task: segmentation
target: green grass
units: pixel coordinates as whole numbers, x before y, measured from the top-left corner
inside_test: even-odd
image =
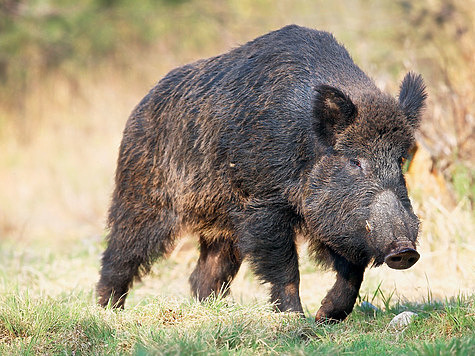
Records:
[[[95,305],[93,286],[97,277],[98,259],[101,248],[99,243],[92,241],[70,241],[58,246],[49,246],[41,242],[25,244],[2,241],[0,245],[1,268],[0,277],[0,354],[36,355],[41,354],[132,354],[137,355],[218,354],[222,355],[277,354],[321,354],[468,355],[475,353],[475,295],[462,295],[442,301],[427,300],[420,303],[394,301],[393,294],[382,290],[380,284],[373,294],[362,298],[369,301],[381,300],[380,311],[375,312],[358,306],[345,322],[334,325],[315,324],[312,314],[300,319],[295,314],[281,314],[273,312],[272,306],[261,301],[237,303],[230,298],[211,298],[202,304],[188,297],[159,296],[151,295],[141,298],[134,297],[134,290],[124,311],[103,310]],[[410,325],[401,330],[395,330],[388,326],[394,315],[406,310],[419,314]],[[152,279],[177,278],[174,274],[170,277],[153,276]]]
[[[395,310],[369,315],[357,307],[346,322],[336,325],[317,325],[311,318],[301,319],[291,314],[278,314],[273,312],[271,306],[264,304],[240,305],[220,298],[201,303],[190,300],[175,301],[170,299],[150,298],[135,306],[124,311],[102,310],[93,304],[91,293],[73,293],[54,298],[34,296],[23,293],[11,292],[0,297],[0,354],[117,354],[274,354],[385,354],[470,355],[475,351],[474,297],[463,297],[434,304],[404,304],[398,306],[398,311],[411,310],[418,313],[418,317],[406,329],[397,331],[389,329],[388,324],[395,314]]]

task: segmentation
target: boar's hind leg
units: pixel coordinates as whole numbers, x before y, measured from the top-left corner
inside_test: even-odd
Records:
[[[138,274],[138,270],[141,262],[137,259],[133,260],[122,258],[120,248],[117,247],[117,244],[111,241],[102,256],[102,267],[100,275],[100,279],[97,286],[98,302],[101,306],[105,307],[110,303],[111,306],[117,308],[123,308],[128,290],[132,284],[134,277]]]
[[[254,207],[253,211],[247,214],[240,225],[240,248],[243,255],[249,258],[255,272],[263,281],[271,284],[271,300],[280,311],[295,311],[303,314],[299,293],[299,281],[298,256],[294,239],[295,235],[294,227],[292,223],[295,218],[292,213],[278,207],[274,209],[265,207],[259,208]]]
[[[358,266],[351,263],[342,257],[338,256],[334,256],[334,268],[337,273],[337,279],[334,285],[323,300],[321,306],[316,315],[316,321],[340,321],[346,318],[350,314],[353,309],[363,278],[365,266]]]
[[[199,299],[203,300],[213,293],[217,296],[220,292],[225,296],[228,292],[229,285],[239,270],[241,263],[241,259],[240,254],[233,242],[229,239],[220,238],[216,239],[209,243],[201,236],[200,239],[200,256],[196,267],[189,279],[191,286],[192,294]]]
[[[141,275],[147,273],[155,259],[161,256],[172,247],[173,239],[172,232],[175,226],[175,216],[164,209],[159,215],[152,217],[129,217],[119,221],[115,220],[111,223],[111,231],[108,237],[108,245],[102,256],[102,268],[100,274],[100,279],[97,286],[98,302],[103,308],[109,304],[116,308],[123,308],[128,290],[132,287],[133,281]]]

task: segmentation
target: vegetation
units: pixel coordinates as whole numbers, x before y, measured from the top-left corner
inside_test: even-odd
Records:
[[[427,355],[470,355],[475,351],[474,324],[467,312],[473,312],[473,300],[462,299],[433,305],[402,305],[400,311],[410,308],[419,312],[417,319],[405,329],[400,331],[389,329],[387,325],[395,312],[383,312],[375,318],[357,309],[346,323],[339,325],[317,325],[310,319],[299,319],[292,315],[281,315],[274,313],[268,305],[239,305],[219,300],[211,300],[204,304],[188,301],[179,303],[160,299],[149,300],[129,311],[118,312],[98,310],[89,303],[88,298],[75,295],[58,300],[32,300],[30,296],[17,296],[2,299],[1,322],[1,331],[4,341],[0,346],[1,353],[42,354],[156,354],[165,355],[218,354],[222,355],[277,354],[345,354],[366,355],[371,354],[402,355],[420,354]]]
[[[190,299],[150,295],[142,300],[133,293],[125,311],[104,310],[95,305],[92,288],[83,286],[83,275],[89,275],[90,282],[101,246],[90,242],[74,244],[69,252],[57,247],[48,250],[14,246],[3,243],[0,247],[2,262],[6,268],[0,272],[0,354],[95,354],[158,354],[162,355],[187,354],[320,354],[469,355],[475,351],[475,296],[461,295],[439,302],[428,298],[419,303],[399,302],[378,288],[370,295],[362,298],[379,305],[381,312],[358,306],[345,323],[334,325],[315,324],[311,313],[303,320],[292,314],[273,313],[272,306],[260,301],[237,303],[231,298],[211,298],[203,304]],[[408,310],[416,312],[418,316],[407,327],[393,328],[388,324],[396,314]],[[165,284],[175,277],[164,274],[155,276],[149,282]],[[72,282],[77,288],[63,287]]]
[[[138,3],[118,0],[59,1],[17,0],[1,0],[0,5],[0,105],[17,113],[0,119],[17,121],[16,125],[26,125],[21,121],[34,119],[24,117],[25,95],[34,95],[35,88],[44,84],[45,78],[55,75],[67,76],[69,85],[76,86],[81,73],[101,70],[102,65],[113,66],[116,74],[126,70],[140,71],[144,60],[151,60],[142,52],[156,51],[160,54],[153,56],[163,74],[163,62],[172,61],[173,65],[216,53],[290,21],[331,30],[346,44],[364,68],[372,66],[379,81],[385,84],[401,76],[406,66],[421,71],[428,82],[431,101],[427,116],[433,118],[423,126],[424,142],[447,179],[455,185],[456,198],[467,197],[473,205],[475,133],[474,90],[475,60],[473,0],[436,0],[428,2],[362,0],[354,2],[337,0],[331,8],[317,1],[313,6],[304,1],[283,0],[276,3],[268,0],[240,1],[145,0]],[[335,18],[347,18],[347,26],[339,25]],[[164,53],[173,58],[163,60]]]
[[[209,353],[214,354],[348,354],[474,354],[475,226],[475,87],[475,0],[388,1],[360,0],[309,1],[305,0],[145,0],[137,2],[118,0],[0,0],[0,354],[149,354]],[[244,264],[231,289],[233,298],[210,300],[202,305],[190,299],[186,281],[198,257],[194,239],[183,239],[167,261],[158,262],[149,276],[133,290],[124,312],[97,309],[93,289],[97,280],[106,217],[120,137],[128,114],[155,82],[173,67],[222,52],[290,22],[330,31],[350,50],[356,62],[370,74],[381,88],[396,94],[399,82],[408,69],[422,73],[428,86],[429,100],[419,141],[420,145],[407,175],[411,198],[422,221],[419,250],[422,259],[409,271],[392,271],[384,267],[367,271],[360,296],[381,308],[376,314],[359,306],[346,322],[338,325],[315,325],[312,316],[333,280],[332,274],[316,268],[301,245],[301,298],[307,309],[307,320],[274,313],[266,303],[267,293]],[[403,310],[415,311],[419,315],[405,330],[393,330],[387,326],[393,316]]]

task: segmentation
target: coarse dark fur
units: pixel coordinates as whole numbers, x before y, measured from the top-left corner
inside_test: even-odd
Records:
[[[147,272],[154,261],[173,248],[175,239],[187,230],[199,235],[201,255],[190,280],[193,294],[202,299],[219,292],[233,280],[244,258],[250,260],[257,277],[271,285],[271,299],[280,309],[300,312],[298,257],[295,242],[297,232],[308,239],[316,258],[336,271],[338,280],[323,301],[316,319],[328,318],[342,320],[351,312],[366,268],[371,261],[376,265],[383,263],[385,255],[398,248],[415,247],[419,222],[412,210],[400,164],[412,145],[426,95],[422,77],[408,73],[402,83],[398,101],[383,92],[356,66],[347,52],[331,34],[292,25],[258,38],[225,54],[180,67],[167,74],[136,107],[126,125],[118,159],[115,188],[110,209],[108,245],[103,255],[101,275],[97,288],[100,304],[122,307],[134,279]]]

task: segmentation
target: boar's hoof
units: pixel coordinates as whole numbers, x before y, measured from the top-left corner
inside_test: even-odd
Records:
[[[324,311],[320,308],[317,313],[315,317],[315,322],[321,324],[334,324],[339,322],[345,319],[347,315],[346,313],[329,313]],[[334,315],[329,315],[331,314],[336,314]]]
[[[416,250],[410,248],[406,248],[401,250],[391,253],[385,257],[385,261],[387,265],[391,268],[396,269],[407,269],[414,265],[419,259],[420,255]]]

